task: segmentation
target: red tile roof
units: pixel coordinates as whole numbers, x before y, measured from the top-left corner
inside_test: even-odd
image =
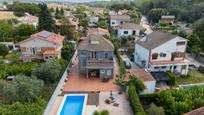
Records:
[[[183,114],[186,115],[204,115],[204,105],[203,107],[196,109],[190,112]]]
[[[132,69],[129,71],[130,75],[134,75],[140,80],[145,81],[143,82],[150,81],[155,81],[154,77],[147,71],[144,69]]]
[[[32,39],[38,38],[43,40],[57,44],[59,44],[63,42],[64,38],[64,36],[61,36],[61,35],[50,32],[43,30],[43,31],[36,33],[30,36],[31,37],[23,41],[19,42],[20,45],[22,43],[28,41]]]

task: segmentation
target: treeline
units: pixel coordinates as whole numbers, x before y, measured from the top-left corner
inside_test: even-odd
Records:
[[[152,12],[152,10],[158,9],[166,11],[168,15],[175,15],[179,21],[184,21],[190,23],[191,23],[201,18],[202,17],[204,17],[204,1],[202,0],[149,0],[144,2],[139,6],[141,11],[144,15],[149,15],[150,12]]]

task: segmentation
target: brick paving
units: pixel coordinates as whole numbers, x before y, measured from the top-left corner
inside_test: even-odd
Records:
[[[112,91],[110,90],[114,91],[118,91],[119,89],[119,87],[113,83],[114,79],[112,79],[107,82],[102,82],[98,77],[94,77],[87,79],[85,74],[80,74],[78,71],[78,62],[77,58],[76,58],[73,63],[71,72],[69,76],[68,75],[68,79],[65,83],[63,90],[64,92],[81,91]]]

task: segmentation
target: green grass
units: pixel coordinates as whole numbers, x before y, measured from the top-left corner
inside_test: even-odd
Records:
[[[189,71],[189,76],[185,77],[176,77],[176,85],[185,84],[189,84],[200,83],[204,83],[204,74],[201,73],[197,71]]]

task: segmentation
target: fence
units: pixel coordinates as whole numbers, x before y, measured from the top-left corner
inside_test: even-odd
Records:
[[[53,104],[54,106],[55,101],[60,93],[61,92],[61,88],[63,87],[65,80],[67,77],[67,76],[69,73],[71,69],[73,60],[74,60],[74,56],[75,58],[77,54],[77,51],[75,51],[75,52],[69,63],[66,68],[57,86],[54,91],[54,92],[51,97],[49,101],[43,114],[44,115],[49,115],[50,110],[51,111]]]

